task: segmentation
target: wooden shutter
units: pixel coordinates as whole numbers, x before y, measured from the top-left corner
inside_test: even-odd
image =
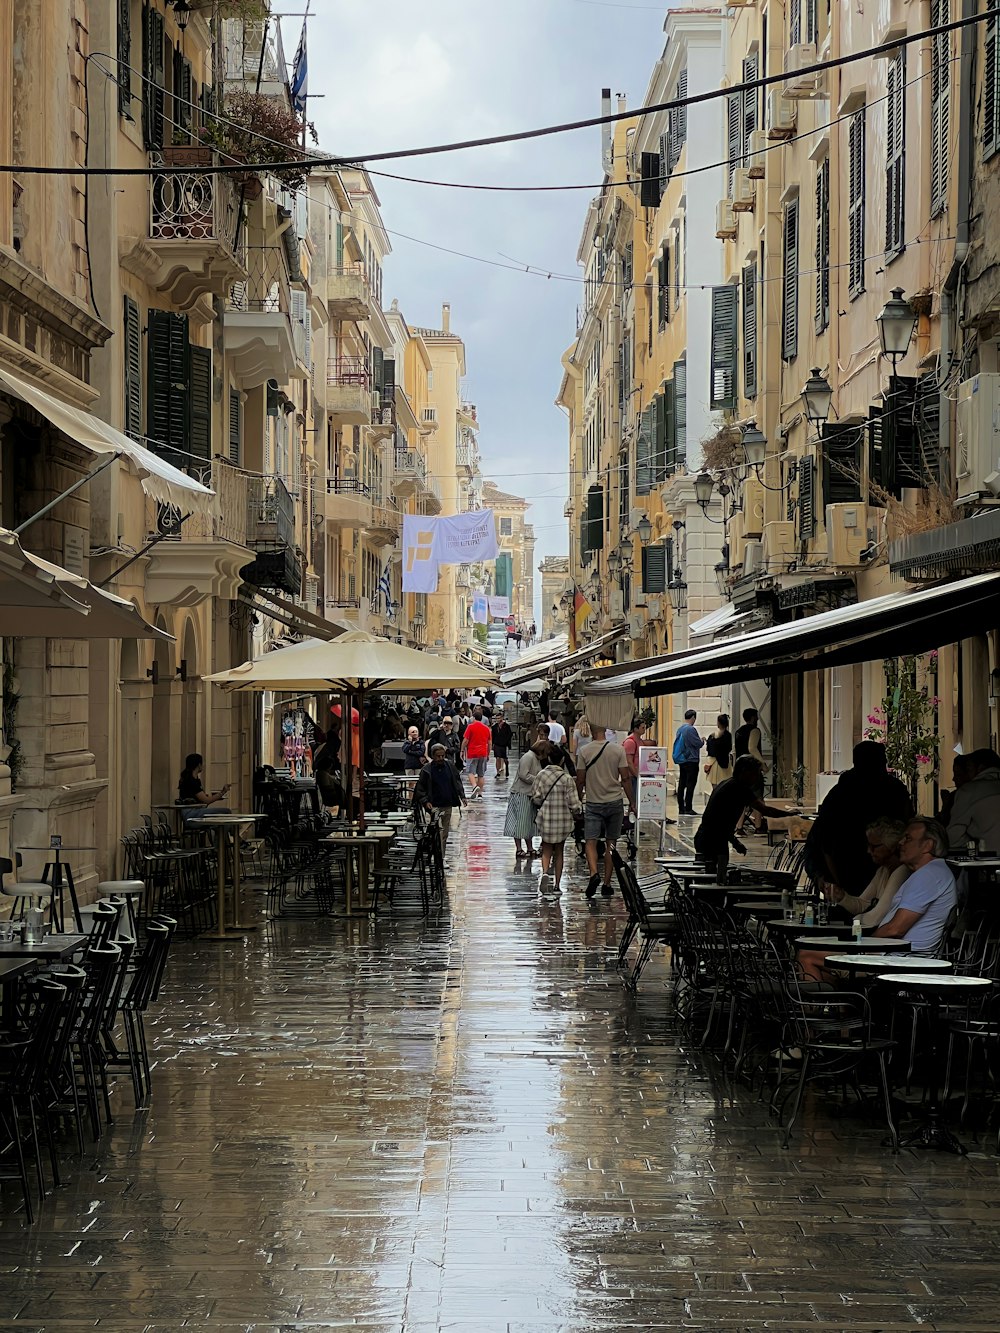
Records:
[[[814,460],[809,457],[803,457],[798,462],[798,504],[797,511],[798,525],[797,536],[800,541],[808,541],[813,537],[815,530],[815,505]]]
[[[992,16],[987,20],[984,43],[983,128],[983,146],[984,156],[990,156],[1000,148],[1000,94],[1000,22],[996,16]]]
[[[849,171],[848,186],[849,275],[849,293],[852,299],[864,291],[865,283],[865,138],[865,125],[866,107],[852,114],[849,125],[848,146]]]
[[[169,457],[173,450],[182,451],[172,460],[182,469],[191,461],[187,458],[190,426],[189,396],[188,320],[186,316],[150,308],[147,319],[147,434],[155,451]]]
[[[728,180],[727,193],[731,198],[733,191],[734,174],[737,167],[741,165],[742,121],[742,98],[740,94],[734,92],[726,98],[727,124],[727,154]]]
[[[660,176],[660,156],[658,152],[651,153],[643,152],[640,158],[640,205],[643,207],[658,208],[661,199]]]
[[[124,306],[123,322],[124,430],[133,439],[142,440],[142,350],[140,313],[137,303],[126,295],[123,302]]]
[[[756,398],[758,390],[757,349],[757,269],[755,261],[743,267],[742,274],[742,290],[744,394],[747,399]]]
[[[793,46],[801,43],[802,39],[801,26],[801,0],[788,0],[789,26],[789,45]]]
[[[653,403],[654,414],[653,421],[653,445],[652,464],[653,480],[655,484],[661,482],[666,477],[666,405],[664,395],[661,393],[654,396]]]
[[[673,376],[674,398],[673,410],[674,414],[674,450],[675,466],[686,464],[687,458],[686,383],[686,360],[675,362]]]
[[[377,394],[381,395],[383,387],[383,374],[384,352],[382,348],[376,345],[372,347],[371,364],[373,387]]]
[[[117,97],[119,114],[127,119],[132,120],[131,107],[131,59],[132,53],[131,30],[131,0],[118,0],[117,31]]]
[[[592,486],[588,492],[587,501],[587,550],[594,551],[602,549],[604,544],[604,492],[602,486]]]
[[[905,245],[905,108],[906,88],[904,48],[889,64],[887,73],[886,216],[886,259],[890,260],[901,253]]]
[[[710,408],[714,410],[735,410],[737,397],[736,371],[738,303],[738,293],[735,285],[712,287],[711,379],[710,384]]]
[[[660,328],[665,327],[669,320],[670,251],[668,242],[664,242],[661,247],[660,257],[658,263],[658,279],[659,283],[658,296],[658,316]]]
[[[659,160],[659,179],[661,196],[665,192],[671,168],[672,112],[668,111],[668,129],[659,135],[659,149],[658,154]]]
[[[783,275],[782,298],[782,358],[789,361],[798,353],[799,245],[799,202],[797,198],[789,201],[785,207],[783,222]]]
[[[651,404],[640,412],[637,434],[635,471],[635,495],[647,495],[652,488],[653,480],[652,462],[654,415],[653,407]]]
[[[744,89],[742,96],[742,140],[741,165],[746,165],[748,160],[750,137],[751,133],[759,127],[759,118],[758,111],[761,93],[758,87]],[[747,83],[756,81],[759,76],[759,64],[758,53],[754,51],[742,61],[742,82]]]
[[[172,101],[174,126],[174,133],[186,142],[190,142],[190,130],[193,123],[193,81],[191,64],[182,54],[178,48],[173,53]]]
[[[830,167],[829,158],[824,158],[817,169],[816,184],[815,303],[815,331],[820,334],[828,327],[830,316]]]
[[[804,40],[808,43],[816,43],[818,36],[817,0],[801,0],[805,7],[805,27]]]
[[[666,571],[667,563],[667,552],[665,547],[661,545],[642,547],[641,554],[642,590],[644,594],[660,594],[666,591],[667,579]]]
[[[852,503],[861,501],[861,446],[864,427],[857,424],[826,423],[822,432],[823,504]]]
[[[189,345],[190,383],[189,403],[190,409],[187,449],[196,459],[210,460],[212,456],[212,354],[210,349],[194,345]]]
[[[242,461],[242,402],[240,392],[234,388],[230,388],[229,395],[228,428],[228,458],[233,465],[240,466]]]
[[[677,469],[676,418],[676,408],[675,386],[673,380],[666,380],[663,384],[663,467],[663,480]]]
[[[950,67],[951,45],[950,34],[942,33],[931,38],[931,110],[930,133],[930,180],[932,217],[943,211],[947,203],[949,144],[950,96],[951,71]],[[950,0],[932,0],[930,25],[933,29],[950,22]]]
[[[871,505],[883,506],[885,497],[873,489],[892,492],[894,488],[891,465],[891,453],[885,446],[882,410],[872,408],[866,426],[868,453],[868,486],[867,503]]]
[[[161,13],[147,5],[143,8],[143,136],[145,149],[158,149],[164,146],[164,103],[165,99],[164,64],[164,21]]]
[[[891,376],[883,417],[883,446],[886,457],[885,470],[891,477],[891,485],[887,486],[898,498],[903,488],[922,488],[927,486],[929,469],[927,465],[918,412],[918,381],[915,377]],[[936,453],[936,441],[928,441]]]
[[[676,167],[687,139],[688,109],[686,105],[674,108],[672,117],[673,137],[671,153],[672,157],[672,165],[671,170]],[[686,99],[688,95],[688,71],[686,67],[679,72],[676,94],[678,100]]]

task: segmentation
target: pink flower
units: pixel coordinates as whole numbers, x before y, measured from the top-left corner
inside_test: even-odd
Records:
[[[928,764],[932,762],[931,757],[925,754],[922,754],[915,756],[917,764]]]
[[[941,700],[939,696],[934,696],[929,700],[931,706],[935,708],[940,707]]]
[[[939,655],[938,650],[933,650],[928,654],[930,662],[937,661]]]

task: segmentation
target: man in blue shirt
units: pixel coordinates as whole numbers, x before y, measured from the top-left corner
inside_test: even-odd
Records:
[[[956,886],[954,876],[943,858],[947,850],[947,834],[936,821],[919,819],[908,824],[898,848],[901,862],[910,868],[911,874],[895,893],[888,914],[874,933],[876,937],[908,940],[913,954],[934,954],[939,950],[948,923],[956,904]]]
[[[675,737],[672,755],[674,762],[678,764],[679,770],[677,793],[678,809],[679,813],[693,815],[693,798],[698,778],[700,751],[704,742],[694,725],[696,718],[695,710],[688,709],[684,715],[684,722],[678,730]]]

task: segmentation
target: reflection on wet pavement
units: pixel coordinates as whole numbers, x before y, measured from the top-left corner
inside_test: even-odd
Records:
[[[158,1058],[151,1109],[133,1116],[127,1090],[116,1095],[117,1124],[81,1163],[67,1161],[68,1184],[47,1199],[38,1225],[26,1229],[6,1183],[0,1220],[0,1329],[362,1329],[382,1333],[709,1329],[993,1330],[997,1327],[997,1159],[988,1147],[965,1159],[884,1151],[879,1125],[810,1104],[791,1150],[782,1153],[775,1127],[748,1091],[738,1091],[734,1108],[711,1060],[689,1050],[671,1026],[664,960],[653,959],[636,1000],[627,998],[614,969],[621,899],[586,905],[578,862],[562,898],[539,899],[535,877],[500,837],[504,801],[496,788],[458,826],[449,910],[430,921],[288,921],[224,947],[178,941],[150,1036]]]

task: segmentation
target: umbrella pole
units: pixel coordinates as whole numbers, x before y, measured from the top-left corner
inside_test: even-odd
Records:
[[[340,693],[341,751],[345,793],[345,807],[348,823],[354,819],[352,732],[350,707],[351,707],[350,693],[345,689]]]
[[[359,759],[358,782],[359,806],[359,821],[361,833],[365,832],[364,777],[364,763],[365,757],[364,738],[364,692],[361,688],[358,693],[359,729]]]

